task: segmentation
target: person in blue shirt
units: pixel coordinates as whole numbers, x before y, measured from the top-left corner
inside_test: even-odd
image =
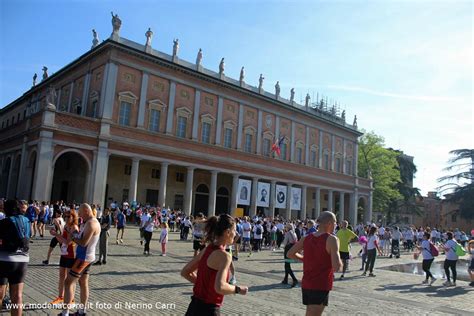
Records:
[[[119,244],[119,235],[121,232],[120,243],[123,244],[123,240],[124,230],[126,223],[126,217],[122,210],[118,209],[118,211],[116,219],[117,234],[116,239],[116,244]]]

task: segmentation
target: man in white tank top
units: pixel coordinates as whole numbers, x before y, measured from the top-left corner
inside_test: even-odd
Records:
[[[88,283],[90,266],[95,260],[95,252],[97,243],[99,239],[101,229],[99,223],[92,213],[92,209],[88,204],[84,203],[79,208],[78,214],[83,220],[80,231],[72,234],[72,241],[77,244],[75,261],[72,268],[70,270],[65,282],[64,311],[63,309],[62,315],[69,315],[69,306],[71,303],[74,296],[73,290],[74,290],[76,282],[79,281],[81,292],[81,303],[84,309],[78,311],[79,314],[85,314],[85,306],[87,306],[89,287]]]

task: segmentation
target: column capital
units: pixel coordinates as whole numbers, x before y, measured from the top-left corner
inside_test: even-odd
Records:
[[[233,178],[233,179],[237,179],[241,176],[238,174],[232,174]]]
[[[220,171],[216,170],[210,170],[210,172],[212,175],[216,175],[220,173]]]
[[[188,171],[193,171],[197,168],[193,166],[192,166],[188,166],[186,167]]]
[[[168,167],[170,164],[170,162],[168,162],[164,161],[166,162],[161,162],[160,166],[161,164],[161,167]]]
[[[132,160],[132,161],[136,163],[141,161],[141,159],[137,157],[133,157]]]

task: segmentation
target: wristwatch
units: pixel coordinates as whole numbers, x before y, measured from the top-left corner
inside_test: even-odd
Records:
[[[235,294],[239,294],[241,290],[242,289],[238,286],[235,286]]]

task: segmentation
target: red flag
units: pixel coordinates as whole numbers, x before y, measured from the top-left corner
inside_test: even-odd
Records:
[[[275,143],[272,145],[271,152],[276,152],[276,153],[279,157],[281,153],[280,147],[285,137],[283,135],[280,139],[276,139]]]

